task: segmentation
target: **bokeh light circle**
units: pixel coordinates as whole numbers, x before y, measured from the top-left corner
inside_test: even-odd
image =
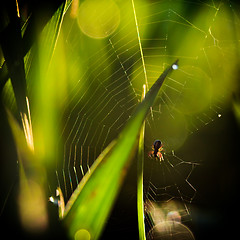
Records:
[[[74,239],[77,240],[89,240],[91,239],[91,235],[90,235],[89,231],[88,231],[85,229],[82,229],[78,230],[75,234]]]
[[[189,228],[183,224],[175,221],[164,221],[153,227],[153,229],[149,232],[147,240],[148,239],[160,240],[177,240],[181,239],[188,240],[193,240],[195,239],[193,234]]]
[[[167,152],[171,151],[172,149],[176,150],[180,148],[184,143],[188,135],[187,124],[184,114],[181,113],[176,111],[171,113],[173,114],[172,115],[168,113],[168,109],[166,107],[162,106],[161,107],[161,113],[159,112],[155,112],[154,114],[154,118],[149,117],[148,121],[149,123],[146,127],[146,144],[150,147],[155,139],[159,139],[162,141],[164,149]]]
[[[112,0],[86,0],[80,5],[77,18],[78,24],[82,32],[89,37],[98,39],[105,38],[115,32],[119,25],[120,21],[120,12],[118,7],[116,3]]]
[[[211,102],[212,89],[210,77],[201,69],[196,67],[190,66],[182,66],[180,71],[174,76],[176,81],[184,83],[184,87],[181,94],[176,102],[175,108],[179,111],[186,114],[193,114],[198,113],[204,111],[208,107]]]

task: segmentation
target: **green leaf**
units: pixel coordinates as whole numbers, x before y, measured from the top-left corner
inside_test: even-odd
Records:
[[[145,120],[140,131],[138,149],[138,156],[137,175],[137,203],[138,219],[139,239],[141,240],[145,240],[145,233],[144,214],[144,210],[143,191],[143,182],[144,162],[144,140],[145,124]],[[143,89],[142,100],[143,100],[145,96],[146,87],[144,84]]]
[[[28,71],[27,74],[27,81],[32,92],[30,97],[32,102],[33,111],[32,112],[36,121],[34,126],[35,148],[36,153],[39,157],[39,160],[45,163],[47,168],[51,166],[56,156],[56,145],[58,142],[56,131],[57,131],[58,109],[56,102],[56,96],[58,96],[59,91],[52,91],[57,88],[56,86],[56,79],[51,70],[54,67],[53,58],[55,53],[56,45],[58,41],[63,20],[68,5],[67,1],[64,1],[55,12],[49,22],[45,26],[41,33],[38,37],[35,44],[25,58],[25,66]],[[61,68],[61,66],[55,66],[56,67]]]
[[[35,6],[34,10],[21,29],[20,22],[20,18],[17,17],[17,13],[16,4],[11,4],[2,9],[1,13],[4,17],[0,23],[1,29],[1,36],[0,41],[5,60],[0,69],[0,89],[2,90],[8,79],[11,78],[12,83],[17,104],[20,112],[26,112],[26,103],[25,99],[27,94],[26,91],[26,76],[25,69],[29,69],[31,66],[31,61],[26,61],[24,67],[24,57],[31,52],[31,49],[34,42],[35,44],[40,33],[45,31],[44,38],[45,51],[47,50],[48,56],[47,54],[48,59],[45,58],[44,65],[48,67],[53,54],[54,50],[61,27],[63,18],[72,1],[73,0],[61,0],[55,3],[44,3],[40,3],[40,6]],[[45,14],[47,9],[48,14]],[[44,13],[44,19],[42,17]]]
[[[240,127],[240,100],[235,94],[235,97],[232,102],[232,106],[235,117],[238,124]]]
[[[25,99],[26,97],[26,80],[22,50],[23,43],[21,35],[20,19],[16,17],[10,18],[10,23],[6,26],[2,32],[0,41],[2,50],[5,60],[6,64],[13,88],[16,100],[18,106],[19,112],[27,113],[27,108]],[[0,74],[3,79],[2,81],[7,79],[6,74],[6,68],[5,70],[5,74]],[[8,11],[10,12],[13,10],[11,9]],[[5,68],[3,65],[3,69]]]
[[[45,187],[44,187],[46,179],[39,156],[36,152],[34,146],[36,139],[33,139],[33,135],[29,103],[27,95],[26,77],[28,81],[37,82],[40,75],[33,71],[33,67],[32,60],[35,60],[42,76],[46,76],[50,65],[66,9],[72,1],[65,1],[61,0],[54,10],[52,8],[48,19],[51,17],[50,21],[45,25],[45,20],[41,30],[40,38],[36,32],[40,33],[35,29],[37,24],[35,21],[39,20],[43,15],[39,14],[39,19],[36,19],[27,23],[26,28],[21,29],[20,20],[17,16],[16,11],[16,5],[13,0],[13,7],[6,8],[6,12],[10,17],[6,24],[2,24],[0,41],[5,60],[0,73],[0,86],[3,87],[10,76],[15,97],[18,107],[18,112],[22,121],[22,127],[8,110],[8,120],[15,141],[18,154],[18,160],[20,168],[19,181],[20,182],[18,198],[19,213],[20,219],[24,227],[28,230],[41,231],[47,228],[48,221],[48,217],[46,204]],[[39,46],[41,47],[37,53],[41,56],[45,54],[44,58],[41,58],[39,64],[39,56],[34,55],[32,49]],[[38,117],[36,126],[41,124],[41,118]],[[9,94],[10,87],[4,89]],[[30,49],[33,43],[35,43],[34,47]],[[44,47],[44,53],[40,52]],[[31,71],[33,75],[27,75]],[[40,78],[41,81],[45,78]],[[23,57],[27,54],[26,58]],[[35,109],[39,112],[38,108]]]
[[[149,111],[152,106],[160,88],[162,85],[164,80],[177,64],[177,61],[166,69],[147,93],[144,100],[138,105],[135,112],[129,120],[125,127],[119,135],[120,136],[108,146],[98,158],[92,166],[90,170],[84,177],[77,187],[67,204],[63,217],[64,222],[68,228],[70,236],[74,238],[82,235],[83,233],[93,240],[99,238],[118,192],[119,192],[121,186],[135,152],[137,146],[138,138],[143,123]]]
[[[25,127],[24,132],[21,127],[10,111],[7,111],[8,121],[11,128],[14,139],[15,140],[18,157],[19,175],[18,197],[16,199],[18,206],[18,210],[21,223],[24,229],[28,231],[39,232],[46,230],[48,223],[48,215],[47,211],[45,190],[43,180],[44,182],[44,172],[42,169],[42,167],[37,160],[37,157],[34,153],[33,149],[29,147],[29,136],[26,135],[26,128],[30,129],[30,125]]]

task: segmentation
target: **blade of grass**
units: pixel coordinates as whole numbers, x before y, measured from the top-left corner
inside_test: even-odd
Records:
[[[143,192],[143,179],[144,159],[144,140],[145,124],[145,120],[142,125],[142,127],[140,131],[138,149],[138,155],[137,174],[137,203],[138,219],[139,239],[141,240],[145,240],[145,232],[144,215],[144,211]],[[143,86],[142,102],[145,97],[146,87],[144,84]]]
[[[62,24],[65,11],[67,1],[64,1],[59,7],[53,15],[49,22],[47,23],[42,32],[38,43],[40,50],[39,49],[40,59],[44,59],[45,60],[40,63],[41,68],[40,70],[43,75],[46,75],[49,68],[58,38]],[[41,57],[41,54],[44,54],[44,57]]]
[[[41,33],[45,26],[53,16],[62,6],[66,1],[66,4],[63,12],[63,16],[65,14],[72,2],[72,0],[66,0],[68,1],[61,0],[59,1],[54,2],[56,3],[50,2],[44,2],[44,4],[41,2],[34,6],[33,11],[22,27],[21,31],[22,39],[22,45],[20,49],[22,54],[21,58],[23,58],[29,51],[36,40],[36,39],[40,33]],[[0,90],[1,90],[9,78],[10,77],[5,60],[0,69]],[[9,22],[8,17],[6,17],[8,19],[4,20],[4,23],[0,24],[2,30],[3,26],[4,26]],[[5,8],[0,10],[2,10],[0,14],[4,16],[7,14],[3,11],[7,9]],[[47,14],[46,13],[46,9],[48,9]],[[42,18],[42,17],[44,13],[44,18]],[[5,34],[3,31],[1,34]]]
[[[159,90],[168,74],[172,73],[173,66],[177,64],[177,60],[165,70],[145,96],[144,100],[138,105],[135,112],[129,120],[122,132],[119,135],[118,139],[113,141],[98,158],[93,165],[88,173],[84,177],[77,187],[66,206],[65,213],[63,217],[63,220],[69,230],[70,237],[74,238],[80,235],[84,232],[93,239],[98,239],[103,229],[117,194],[121,186],[135,152],[137,144],[137,140],[145,118],[148,113],[150,108],[153,104]]]
[[[10,20],[9,24],[2,30],[0,41],[1,45],[6,64],[13,88],[16,100],[18,106],[19,112],[27,113],[26,100],[25,102],[26,94],[26,80],[22,50],[23,43],[21,33],[20,20],[17,16],[13,17],[14,15],[14,4],[12,10],[12,4],[7,9]],[[5,77],[6,81],[6,73],[1,77]]]
[[[235,98],[232,102],[232,106],[235,117],[240,128],[240,100],[236,95]]]
[[[8,71],[5,61],[0,68],[0,90],[1,92],[3,88],[9,78]]]
[[[38,36],[50,21],[52,21],[52,25],[55,22],[54,17],[59,16],[61,19],[71,4],[72,0],[59,0],[57,1],[49,1],[45,2],[33,3],[34,4],[38,4],[33,7],[33,11],[28,19],[22,29],[22,32],[24,32],[23,37],[23,48],[24,56],[25,56],[32,46]],[[60,29],[60,27],[57,27],[56,30]],[[55,38],[54,34],[52,37]],[[42,17],[44,14],[44,18]]]
[[[47,23],[30,52],[31,56],[26,56],[26,68],[31,68],[27,76],[27,80],[29,83],[33,83],[32,88],[32,99],[33,113],[36,120],[36,123],[34,127],[35,139],[35,149],[40,161],[44,164],[46,168],[51,168],[56,156],[56,144],[58,143],[57,134],[58,129],[57,128],[59,115],[57,103],[57,97],[60,92],[52,90],[56,88],[62,84],[56,80],[56,76],[53,75],[53,61],[56,47],[59,37],[67,5],[67,1],[64,1],[53,15],[50,21]],[[54,68],[61,68],[61,65],[60,65]],[[56,84],[60,84],[57,87]]]
[[[45,188],[43,187],[45,183],[45,176],[42,172],[42,164],[38,161],[39,157],[34,150],[32,130],[30,111],[27,95],[26,86],[26,78],[25,69],[32,67],[30,61],[24,61],[26,50],[31,44],[23,42],[22,34],[20,24],[20,20],[14,11],[14,6],[6,9],[12,13],[9,21],[1,33],[1,45],[4,55],[6,68],[2,69],[0,76],[2,86],[8,77],[10,77],[22,123],[23,130],[9,111],[8,123],[11,126],[18,153],[20,172],[19,176],[20,181],[18,201],[20,217],[25,228],[29,230],[35,229],[36,230],[44,230],[47,226],[48,220],[46,204]],[[45,67],[40,71],[44,76],[49,68],[64,16],[66,9],[71,1],[61,1],[62,3],[55,11],[51,19],[44,28],[41,35],[41,43],[44,43],[44,49],[47,54],[44,62],[41,66]],[[39,75],[32,75],[30,79],[34,81]],[[34,36],[34,42],[37,42],[37,36]],[[34,27],[36,25],[33,24],[28,26]],[[37,120],[41,123],[41,118]],[[24,39],[26,42],[27,38]]]
[[[37,232],[46,230],[48,223],[48,215],[46,205],[46,198],[44,189],[43,184],[44,179],[43,176],[43,171],[37,160],[37,157],[29,146],[26,140],[26,135],[12,114],[7,110],[8,117],[8,121],[11,128],[14,139],[15,140],[18,157],[19,173],[19,190],[18,197],[16,200],[18,205],[19,215],[21,223],[25,230]]]

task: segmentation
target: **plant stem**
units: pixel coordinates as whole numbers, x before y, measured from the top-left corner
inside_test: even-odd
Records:
[[[144,160],[144,140],[145,124],[145,120],[140,131],[139,139],[138,154],[137,176],[137,201],[138,219],[139,239],[141,240],[145,240],[145,233],[144,214],[144,210],[143,191],[143,180]],[[145,98],[146,86],[147,85],[143,85],[143,89],[142,100]]]

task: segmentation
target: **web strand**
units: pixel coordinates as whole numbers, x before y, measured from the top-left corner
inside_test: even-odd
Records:
[[[75,23],[72,23],[70,28],[65,28],[66,53],[72,80],[73,82],[64,101],[64,107],[60,124],[62,129],[59,139],[58,155],[56,162],[56,171],[57,183],[63,191],[67,201],[68,199],[85,174],[91,169],[91,165],[101,152],[119,133],[131,116],[136,105],[140,102],[143,83],[149,89],[165,68],[178,57],[180,65],[178,71],[167,78],[146,121],[146,143],[149,148],[155,139],[161,138],[164,143],[164,147],[171,156],[165,155],[166,161],[159,164],[151,163],[153,171],[156,166],[161,173],[164,185],[159,188],[157,179],[153,179],[146,183],[146,199],[157,202],[160,196],[165,203],[171,200],[176,199],[183,203],[182,210],[189,216],[187,204],[192,202],[197,190],[191,183],[190,178],[197,164],[184,161],[172,152],[181,146],[189,134],[212,122],[221,115],[225,91],[208,97],[207,95],[212,83],[220,78],[216,71],[216,65],[224,66],[213,58],[212,50],[221,56],[227,56],[230,60],[235,50],[233,40],[223,37],[219,32],[216,23],[228,6],[224,1],[218,4],[213,1],[208,3],[200,1],[142,1],[133,1],[124,1],[119,7],[121,11],[121,22],[117,30],[104,40],[91,40],[98,46],[93,53],[89,54],[87,47],[89,39],[80,32]],[[193,101],[191,97],[200,93],[195,90],[200,88],[201,92],[196,98],[203,98],[206,94],[206,104],[193,106],[187,104]],[[200,12],[206,10],[209,21],[203,25]],[[195,8],[196,14],[190,14],[184,9]],[[239,22],[231,22],[226,14],[226,19],[239,28]],[[173,173],[171,183],[167,183],[170,173]],[[189,171],[181,178],[185,166]],[[229,42],[229,48],[224,45],[226,41]],[[194,45],[189,39],[195,39]],[[184,189],[189,189],[185,194]],[[180,129],[185,131],[174,131]],[[80,51],[80,55],[75,53]]]

